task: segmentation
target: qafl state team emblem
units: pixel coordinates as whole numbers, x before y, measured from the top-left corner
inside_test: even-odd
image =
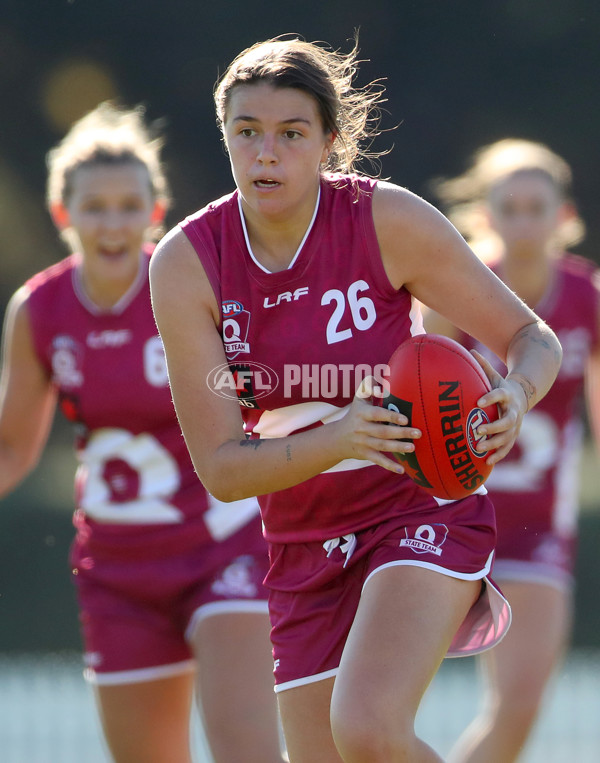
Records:
[[[251,350],[247,341],[250,318],[250,312],[244,309],[242,304],[236,300],[227,300],[222,302],[223,325],[222,332],[224,346],[227,357],[231,360],[235,358],[241,353],[247,353]]]
[[[57,386],[64,388],[77,388],[82,386],[83,382],[83,351],[79,343],[72,337],[68,335],[56,335],[52,341],[51,354],[51,362],[53,379]]]
[[[431,553],[437,556],[442,556],[442,547],[446,539],[448,531],[446,524],[436,523],[434,524],[423,524],[413,530],[413,528],[405,528],[405,533],[406,537],[399,542],[400,547],[407,547],[417,554]]]

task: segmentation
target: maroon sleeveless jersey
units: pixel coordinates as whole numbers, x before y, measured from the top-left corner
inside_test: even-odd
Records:
[[[595,266],[576,255],[565,255],[556,262],[551,287],[534,309],[557,334],[563,349],[563,361],[556,380],[549,392],[524,418],[519,436],[508,456],[496,465],[485,485],[496,507],[499,542],[498,559],[506,533],[518,544],[518,533],[525,529],[539,533],[550,531],[564,537],[572,537],[576,529],[578,498],[578,460],[582,438],[583,391],[586,366],[590,353],[599,347],[598,318],[600,310],[600,295],[593,282]],[[463,335],[460,340],[469,347],[474,347],[489,359],[503,375],[507,370],[494,355],[470,337]]]
[[[36,275],[27,282],[27,303],[35,351],[58,390],[61,411],[75,426],[78,467],[76,479],[77,527],[88,535],[91,531],[95,545],[106,543],[107,553],[138,544],[147,548],[153,543],[166,550],[167,537],[174,549],[213,539],[221,540],[258,513],[257,502],[227,507],[208,496],[194,471],[175,413],[169,387],[164,353],[151,308],[148,275],[150,251],[142,252],[138,277],[126,295],[111,310],[101,310],[86,297],[80,282],[78,255],[72,255]]]
[[[327,175],[321,181],[319,200],[310,227],[288,269],[270,273],[254,257],[249,244],[237,191],[212,203],[180,224],[199,256],[222,309],[221,332],[228,363],[234,375],[235,389],[228,388],[222,369],[215,369],[208,380],[214,393],[239,398],[248,435],[255,438],[281,437],[336,420],[344,416],[362,378],[370,373],[380,380],[387,361],[400,343],[423,330],[418,309],[407,289],[394,290],[384,271],[372,217],[372,197],[376,181],[355,176]],[[367,461],[348,460],[298,485],[260,498],[267,539],[278,542],[308,541],[334,537],[370,526],[405,509],[429,509],[437,503],[404,475],[399,476]]]

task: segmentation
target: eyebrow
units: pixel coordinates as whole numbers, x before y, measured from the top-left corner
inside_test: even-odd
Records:
[[[289,124],[296,123],[300,122],[308,125],[312,125],[312,121],[308,119],[300,117],[292,117],[294,118],[285,119],[280,121],[279,124]],[[261,119],[247,115],[240,115],[233,118],[233,122],[245,121],[248,122],[259,122]]]
[[[94,191],[82,195],[81,200],[82,203],[92,201],[105,200],[105,195],[101,192]],[[136,200],[142,197],[142,193],[138,191],[127,190],[118,196],[118,201],[126,200],[128,201],[134,199]]]

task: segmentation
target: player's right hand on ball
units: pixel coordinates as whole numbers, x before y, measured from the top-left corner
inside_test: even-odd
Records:
[[[379,404],[380,397],[379,393],[380,387],[374,377],[369,376],[362,381],[357,390],[353,401],[346,414],[339,423],[345,447],[345,458],[368,460],[396,473],[403,474],[405,470],[400,463],[386,454],[395,453],[406,453],[414,451],[414,444],[410,441],[421,436],[420,430],[408,426],[407,417],[398,412],[384,408]]]

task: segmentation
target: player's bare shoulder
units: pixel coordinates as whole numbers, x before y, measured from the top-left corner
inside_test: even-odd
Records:
[[[151,280],[160,277],[162,278],[163,273],[176,269],[190,267],[197,258],[195,255],[193,247],[187,237],[179,226],[175,226],[163,237],[157,245],[152,255],[150,263],[150,272]]]
[[[432,251],[439,249],[440,243],[455,232],[448,220],[430,203],[407,189],[388,182],[380,181],[377,185],[373,199],[373,219],[384,266],[392,284],[397,288],[412,280]]]
[[[191,242],[179,226],[174,226],[158,244],[152,255],[150,263],[150,282],[153,307],[156,313],[163,309],[170,309],[176,306],[179,311],[186,305],[206,305],[218,318],[219,312],[210,283],[203,266]]]
[[[424,237],[446,228],[449,224],[448,220],[434,206],[424,199],[408,189],[386,181],[378,181],[373,198],[373,217],[378,236],[384,238],[389,237],[397,244],[399,234]]]
[[[5,340],[16,330],[24,330],[29,331],[29,312],[28,304],[31,294],[31,290],[27,284],[18,288],[11,297],[7,306],[4,320],[5,324]]]

